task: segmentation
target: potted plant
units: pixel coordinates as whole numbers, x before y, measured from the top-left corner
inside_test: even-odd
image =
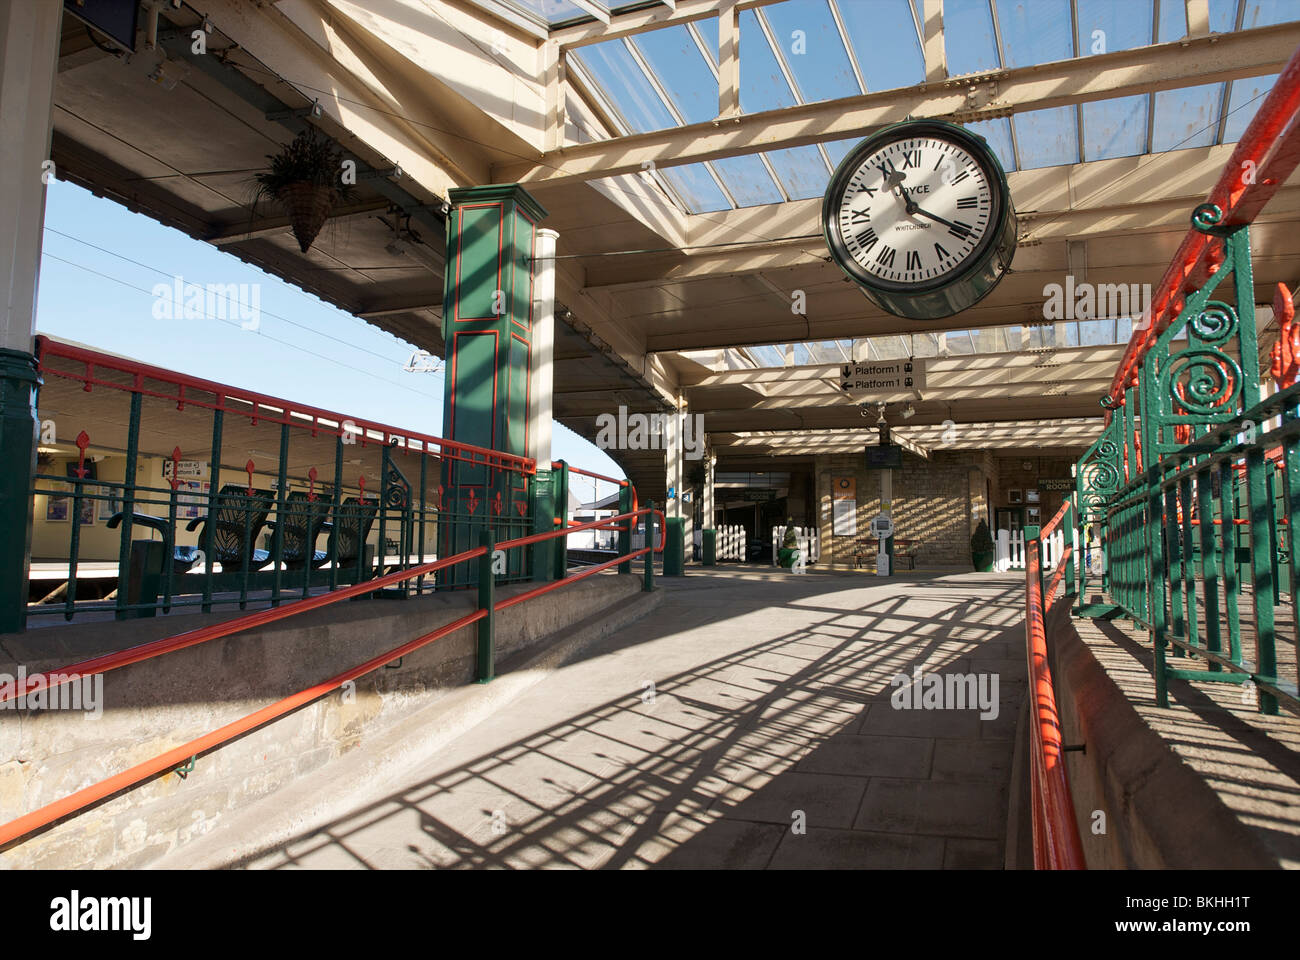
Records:
[[[788,518],[781,546],[778,553],[779,566],[787,569],[792,568],[799,554],[797,535],[792,518]]]
[[[971,538],[972,559],[974,567],[977,572],[992,572],[995,555],[994,545],[986,521],[981,518]]]
[[[254,204],[263,197],[272,197],[286,207],[294,234],[303,253],[307,252],[322,228],[334,206],[349,193],[351,188],[342,182],[343,152],[309,126],[276,154],[268,155],[270,170],[255,176],[258,187]]]

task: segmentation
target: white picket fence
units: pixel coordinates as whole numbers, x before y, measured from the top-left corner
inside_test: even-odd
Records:
[[[995,539],[995,569],[999,572],[1025,569],[1025,539],[1023,531],[1013,531],[1002,529],[997,531]],[[1065,533],[1060,528],[1042,542],[1042,555],[1043,569],[1047,570],[1054,569],[1065,551]]]
[[[716,528],[716,561],[728,560],[742,562],[747,559],[747,536],[745,528],[740,525],[721,525]],[[693,544],[703,558],[703,532],[696,529],[693,533]]]
[[[805,563],[813,563],[819,561],[820,553],[819,531],[815,528],[794,526],[799,549]],[[786,525],[772,527],[772,566],[779,566],[779,553],[786,531]]]

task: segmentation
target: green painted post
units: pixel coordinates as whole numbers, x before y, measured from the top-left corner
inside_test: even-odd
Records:
[[[529,456],[529,407],[532,394],[531,363],[534,349],[533,310],[534,249],[538,225],[548,214],[522,186],[509,184],[451,189],[448,196],[452,208],[447,219],[445,286],[442,320],[446,362],[442,435],[446,438],[521,457]],[[444,500],[454,518],[439,525],[439,553],[446,557],[473,546],[477,528],[494,522],[494,504],[501,503],[501,517],[517,515],[528,503],[528,481],[524,473],[447,457],[443,467]],[[508,569],[512,577],[523,573],[523,551],[512,551]],[[453,569],[439,584],[465,585],[466,573]]]
[[[554,490],[555,473],[548,468],[539,467],[531,482],[530,495],[534,534],[548,533],[554,530],[555,509]],[[554,548],[550,539],[533,545],[529,548],[531,555],[532,581],[549,581],[554,579]]]
[[[684,576],[684,544],[685,518],[671,517],[666,519],[665,528],[665,546],[663,558],[663,575],[668,576]]]
[[[569,466],[566,461],[557,461],[558,469],[552,473],[554,490],[555,520],[552,529],[562,531],[567,530],[569,518],[568,512],[569,492]],[[567,578],[567,536],[558,536],[552,541],[553,579],[559,580]]]
[[[4,531],[0,544],[0,634],[25,630],[33,520],[33,479],[37,469],[39,426],[37,414],[37,392],[42,382],[35,356],[23,351],[0,348],[0,462],[6,466],[0,472],[0,530]]]
[[[1271,548],[1267,537],[1260,535],[1267,527],[1272,505],[1267,496],[1265,470],[1271,468],[1262,446],[1256,445],[1247,451],[1246,460],[1251,538],[1253,605],[1256,630],[1257,664],[1257,675],[1266,682],[1277,683],[1277,669],[1275,642],[1274,603],[1275,582],[1272,577],[1269,553]],[[1274,695],[1261,690],[1258,695],[1260,713],[1275,715],[1278,711],[1278,703]]]
[[[1215,653],[1221,652],[1218,565],[1212,494],[1212,465],[1199,470],[1196,476],[1197,507],[1200,523],[1201,567],[1203,581],[1205,640],[1206,650]],[[1212,672],[1222,672],[1222,666],[1210,659],[1207,668]]]
[[[1062,582],[1064,598],[1067,604],[1073,607],[1075,587],[1074,572],[1076,557],[1075,541],[1073,535],[1065,539],[1065,547],[1071,549],[1068,558],[1065,562],[1065,571]],[[1067,499],[1067,505],[1062,520],[1060,530],[1073,532],[1075,528],[1073,502]]]
[[[1221,558],[1221,567],[1223,575],[1227,625],[1229,633],[1229,655],[1234,662],[1241,662],[1239,597],[1240,581],[1236,552],[1237,535],[1234,521],[1236,514],[1234,486],[1235,473],[1231,459],[1220,462],[1220,514],[1223,519],[1225,545]]]
[[[489,683],[494,677],[494,596],[495,576],[492,569],[495,544],[494,534],[490,526],[484,526],[479,533],[480,545],[486,548],[486,552],[478,561],[478,610],[486,610],[486,616],[478,621],[476,666],[478,683]]]
[[[717,529],[704,529],[702,532],[702,562],[704,567],[713,567],[717,566],[716,553]]]
[[[645,564],[644,571],[643,592],[654,592],[654,568],[653,564],[654,552],[653,548],[655,543],[654,532],[655,521],[654,508],[654,502],[650,501],[647,505],[647,510],[645,524],[645,546],[649,549],[644,555]]]
[[[1168,707],[1166,654],[1168,631],[1166,597],[1168,566],[1166,555],[1166,541],[1163,535],[1162,516],[1163,511],[1161,486],[1154,476],[1148,485],[1146,506],[1148,527],[1152,532],[1153,549],[1148,558],[1148,570],[1152,593],[1152,611],[1153,671],[1155,675],[1156,700],[1158,707]]]
[[[623,528],[618,534],[618,556],[626,556],[631,550],[631,531],[636,522],[634,518],[626,519],[620,524]],[[619,496],[619,514],[626,514],[632,512],[632,490],[630,484],[625,483],[620,487]],[[630,559],[618,565],[619,574],[632,574],[632,563]]]

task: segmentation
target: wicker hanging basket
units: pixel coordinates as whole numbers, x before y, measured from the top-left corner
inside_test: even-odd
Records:
[[[285,185],[277,194],[277,199],[287,207],[293,233],[298,241],[302,252],[306,253],[323,227],[338,198],[338,191],[331,185],[313,183],[309,181],[300,181]]]

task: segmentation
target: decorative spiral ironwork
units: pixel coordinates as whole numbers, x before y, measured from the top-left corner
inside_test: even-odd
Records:
[[[1085,480],[1085,489],[1091,493],[1103,494],[1112,493],[1120,488],[1120,473],[1117,467],[1112,463],[1101,461],[1088,465],[1093,468]]]
[[[1217,229],[1223,218],[1223,211],[1218,205],[1211,203],[1202,203],[1194,209],[1191,219],[1192,224],[1195,229],[1205,233],[1218,233]]]
[[[1187,415],[1215,420],[1231,418],[1236,412],[1236,402],[1240,397],[1243,378],[1239,366],[1232,358],[1218,350],[1206,347],[1186,349],[1175,355],[1166,369],[1164,378],[1168,395],[1173,403],[1172,409],[1177,416],[1180,411]]]
[[[405,509],[409,501],[409,485],[400,470],[391,464],[387,472],[387,481],[383,492],[385,506],[390,509],[399,510]]]
[[[1189,319],[1188,325],[1193,333],[1202,341],[1217,343],[1226,340],[1236,332],[1238,321],[1237,313],[1233,307],[1220,301],[1209,301],[1203,310]]]
[[[1098,444],[1096,452],[1099,457],[1113,460],[1119,453],[1119,448],[1115,441],[1110,439],[1104,439]]]

